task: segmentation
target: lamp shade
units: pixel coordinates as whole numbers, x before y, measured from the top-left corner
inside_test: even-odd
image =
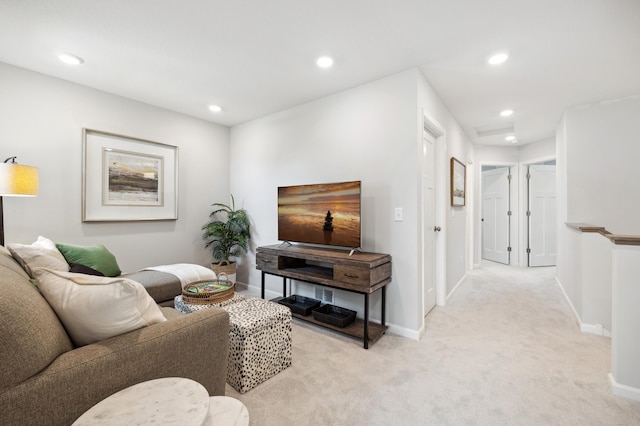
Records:
[[[14,163],[0,163],[0,196],[34,196],[38,195],[38,168]]]

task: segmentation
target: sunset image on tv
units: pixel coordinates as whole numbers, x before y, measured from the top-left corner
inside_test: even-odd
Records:
[[[302,242],[311,243],[333,245],[356,248],[360,247],[360,181],[339,183],[303,185],[278,188],[278,238],[282,241]]]

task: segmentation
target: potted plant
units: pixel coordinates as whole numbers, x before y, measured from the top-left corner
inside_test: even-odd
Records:
[[[247,251],[250,238],[250,222],[246,210],[242,209],[236,209],[233,195],[231,195],[231,206],[217,202],[211,205],[215,208],[210,214],[210,220],[202,227],[203,233],[203,239],[206,241],[205,246],[212,250],[213,260],[211,267],[216,274],[223,272],[227,274],[232,282],[235,282],[236,264],[231,258],[240,256],[242,253]]]

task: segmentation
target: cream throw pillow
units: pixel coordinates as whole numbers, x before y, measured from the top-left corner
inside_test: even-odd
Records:
[[[140,283],[124,278],[113,278],[94,276],[39,268],[34,270],[39,289],[58,316],[76,346],[86,345],[166,320],[159,308]]]
[[[64,257],[58,249],[53,241],[40,235],[35,243],[30,245],[20,244],[9,244],[7,247],[12,255],[32,278],[35,278],[33,272],[37,268],[44,268],[63,271],[69,271],[69,265]]]

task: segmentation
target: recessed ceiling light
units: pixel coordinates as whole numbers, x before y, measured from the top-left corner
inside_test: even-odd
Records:
[[[215,112],[220,112],[222,111],[222,107],[218,105],[210,105],[209,108],[210,111]]]
[[[79,65],[83,63],[84,61],[83,59],[77,56],[65,53],[66,54],[62,54],[58,55],[58,58],[63,62],[69,65]]]
[[[500,115],[503,117],[507,117],[511,116],[514,112],[513,110],[508,109],[500,112]]]
[[[516,140],[516,137],[512,135],[510,135],[504,138],[506,139],[504,140],[512,142]]]
[[[324,68],[328,68],[332,66],[333,64],[333,60],[331,57],[327,56],[323,56],[318,58],[316,62],[319,67]]]
[[[498,53],[492,56],[488,59],[488,63],[492,65],[496,65],[504,63],[508,58],[510,56],[506,53],[502,52],[503,53]]]

